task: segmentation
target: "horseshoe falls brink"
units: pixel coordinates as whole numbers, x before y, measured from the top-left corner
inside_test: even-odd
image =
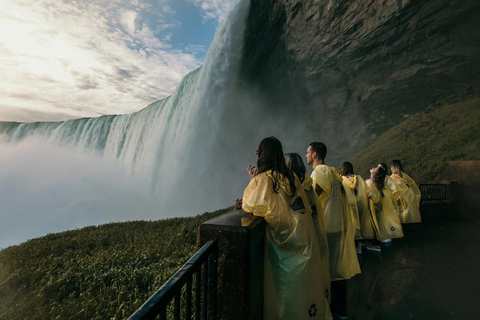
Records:
[[[240,197],[248,181],[245,168],[255,161],[254,152],[259,140],[251,141],[244,135],[230,138],[222,135],[232,134],[245,123],[238,123],[237,117],[244,118],[254,110],[253,99],[238,79],[246,18],[249,8],[249,0],[235,2],[230,13],[219,28],[202,67],[188,74],[170,97],[152,104],[139,112],[123,115],[114,115],[47,123],[0,123],[0,200],[1,204],[0,248],[15,244],[50,233],[110,222],[133,220],[154,220],[176,216],[194,215],[227,207]],[[230,128],[230,133],[221,130],[226,126]],[[245,157],[247,148],[252,152]],[[229,123],[221,123],[229,118]]]

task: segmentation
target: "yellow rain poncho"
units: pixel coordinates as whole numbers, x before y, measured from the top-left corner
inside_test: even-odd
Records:
[[[343,176],[343,181],[342,182],[345,192],[356,233],[355,234],[355,239],[373,239],[375,234],[375,230],[377,227],[376,217],[372,216],[369,208],[369,204],[367,196],[367,187],[362,177],[358,175],[354,175],[350,176]]]
[[[312,218],[314,225],[319,245],[321,262],[322,264],[322,275],[327,288],[330,288],[330,284],[329,259],[329,252],[327,236],[326,231],[326,219],[324,215],[320,213],[318,213],[321,207],[318,198],[315,194],[313,190],[313,179],[309,176],[305,176],[302,186],[308,199],[310,206],[312,209]],[[330,300],[330,293],[327,298]]]
[[[311,210],[308,204],[308,200],[298,179],[296,179],[296,190],[294,195],[291,191],[289,181],[282,175],[270,171],[259,174],[252,179],[243,194],[243,210],[265,218],[267,223],[264,274],[264,320],[293,319],[331,319],[326,293],[327,287],[322,276],[322,265],[320,259],[320,252],[311,215]],[[273,175],[277,175],[279,186],[278,194],[273,191]]]
[[[392,193],[393,196],[395,197],[398,192],[396,183],[395,182],[390,176],[386,175],[385,180],[385,184],[391,189]]]
[[[326,218],[326,229],[329,247],[330,263],[330,273],[332,281],[348,279],[361,272],[356,252],[355,243],[355,233],[347,205],[347,201],[343,199],[340,187],[342,179],[335,168],[332,168],[325,165],[318,165],[312,173],[313,186],[318,185],[323,191],[318,197],[320,205],[319,213],[323,214]]]
[[[395,198],[398,202],[398,210],[400,215],[400,219],[402,223],[417,223],[421,222],[421,217],[420,213],[419,206],[421,195],[420,191],[414,180],[409,177],[406,173],[402,172],[403,178],[396,174],[392,174],[391,178],[395,183],[398,192]]]
[[[366,180],[367,190],[367,195],[369,199],[371,213],[375,215],[378,223],[377,240],[383,241],[387,239],[400,238],[404,236],[397,209],[395,208],[391,189],[386,184],[382,191],[378,190],[374,182],[370,179]]]

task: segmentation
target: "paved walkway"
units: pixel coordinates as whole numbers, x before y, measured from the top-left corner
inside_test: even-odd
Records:
[[[359,258],[362,274],[356,276],[347,282],[347,293],[348,319],[354,320],[440,319],[479,320],[480,314],[480,221],[465,222],[431,218],[418,226],[417,231],[405,231],[405,237],[401,239],[394,239],[391,246],[386,247],[382,246],[382,253],[371,252],[364,249]]]

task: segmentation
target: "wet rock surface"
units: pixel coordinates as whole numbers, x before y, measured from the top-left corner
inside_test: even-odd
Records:
[[[416,231],[406,230],[404,239],[393,239],[391,246],[382,246],[382,251],[378,253],[365,250],[359,257],[362,273],[347,281],[347,303],[348,319],[386,319],[390,320],[411,319],[453,319],[472,320],[480,318],[480,312],[477,305],[480,298],[479,288],[480,282],[477,271],[480,267],[480,256],[472,253],[477,251],[476,246],[480,238],[478,231],[479,221],[462,221],[432,217],[416,227]]]
[[[265,108],[294,116],[308,128],[305,132],[311,139],[326,141],[336,152],[329,156],[346,158],[361,150],[378,136],[407,117],[447,97],[460,98],[477,94],[480,81],[480,2],[473,0],[442,1],[438,0],[421,1],[405,0],[392,1],[374,0],[351,1],[311,0],[252,0],[245,36],[242,72],[244,81],[259,91]]]

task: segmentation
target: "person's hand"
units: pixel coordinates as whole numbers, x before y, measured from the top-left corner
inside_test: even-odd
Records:
[[[258,169],[255,167],[251,165],[249,165],[247,170],[251,181],[257,174],[258,172]]]
[[[377,173],[378,167],[374,167],[370,169],[371,177],[372,178],[374,178],[376,171]]]
[[[242,209],[243,198],[238,198],[236,201],[235,207],[237,208],[235,209]]]

